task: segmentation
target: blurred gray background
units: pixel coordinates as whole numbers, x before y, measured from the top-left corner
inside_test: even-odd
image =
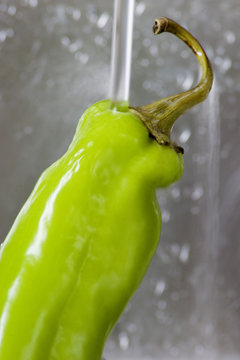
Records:
[[[165,96],[188,89],[195,84],[198,78],[198,64],[188,48],[169,33],[154,38],[151,31],[154,17],[167,16],[179,22],[193,33],[204,47],[213,65],[215,76],[214,88],[208,100],[187,113],[179,119],[174,128],[174,138],[185,150],[185,170],[183,178],[169,189],[158,191],[163,221],[161,242],[144,281],[130,302],[108,341],[104,355],[107,360],[128,359],[158,359],[169,360],[176,359],[240,360],[240,286],[239,265],[240,261],[239,226],[240,184],[239,147],[240,126],[239,122],[240,66],[240,47],[239,32],[240,0],[146,0],[136,2],[130,104],[135,105],[146,104]],[[113,1],[69,0],[64,2],[59,0],[0,0],[0,241],[3,241],[16,216],[43,170],[63,154],[69,145],[82,112],[91,104],[108,96]]]

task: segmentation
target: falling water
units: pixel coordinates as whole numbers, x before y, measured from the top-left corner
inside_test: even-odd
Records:
[[[129,91],[131,67],[132,47],[133,26],[134,10],[134,6],[135,0],[115,0],[114,5],[113,30],[112,50],[111,57],[111,69],[110,92],[109,96],[111,100],[113,108],[116,104],[120,104],[123,102],[128,103],[129,99]]]
[[[203,213],[202,224],[203,232],[202,237],[201,251],[198,258],[199,264],[199,279],[196,290],[196,317],[199,323],[199,342],[204,344],[204,360],[211,360],[219,358],[217,342],[217,295],[216,280],[218,268],[219,238],[219,174],[220,152],[220,125],[219,102],[219,95],[217,83],[215,81],[213,87],[208,99],[203,106],[203,111],[201,114],[205,119],[207,130],[207,135],[203,144],[207,157],[207,163],[205,181],[205,200],[202,206]]]
[[[209,256],[212,260],[218,258],[219,230],[219,175],[220,153],[220,124],[219,101],[219,94],[217,84],[218,83],[214,82],[213,89],[209,96],[209,100],[207,105],[205,105],[206,109],[206,113],[208,122],[208,136],[207,140],[208,142],[207,147],[209,151],[208,161],[207,184],[207,198],[206,227],[206,233],[208,241]],[[216,273],[216,268],[217,264],[215,260],[213,264],[214,266],[213,273]]]
[[[206,225],[205,232],[206,230],[207,274],[206,274],[208,281],[207,285],[208,289],[209,303],[208,309],[210,317],[212,321],[212,328],[207,328],[212,333],[211,336],[216,355],[218,358],[217,335],[216,337],[217,329],[217,294],[216,283],[219,247],[219,175],[220,153],[220,124],[219,101],[219,94],[217,84],[215,81],[210,95],[208,104],[205,105],[206,116],[208,121],[207,140],[208,141],[207,148],[209,152],[208,158],[206,195]],[[212,360],[211,354],[207,357]]]

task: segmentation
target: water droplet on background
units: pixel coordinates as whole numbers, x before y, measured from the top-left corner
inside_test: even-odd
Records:
[[[166,287],[166,284],[164,280],[159,280],[161,281],[158,281],[156,285],[154,290],[154,294],[158,296],[161,296],[164,291]]]
[[[126,332],[121,332],[119,335],[119,347],[123,350],[127,350],[129,347],[129,341],[130,343],[128,335]]]
[[[235,43],[236,39],[236,35],[231,31],[225,31],[224,34],[224,38],[228,44],[231,44]]]
[[[63,37],[62,37],[61,41],[62,45],[67,46],[70,44],[70,40],[69,37],[65,36]]]
[[[6,40],[7,36],[7,34],[5,30],[1,30],[0,33],[0,42],[2,42],[2,43]]]
[[[69,51],[72,53],[74,53],[82,47],[82,42],[74,42],[70,44],[69,47]]]
[[[103,47],[105,47],[107,44],[107,42],[105,38],[99,35],[97,35],[94,40],[96,45]]]
[[[181,144],[182,144],[186,143],[189,139],[191,135],[191,130],[187,128],[183,130],[179,137],[179,140]]]
[[[14,16],[16,13],[16,7],[14,6],[9,6],[8,10],[8,14],[12,16]]]
[[[188,260],[189,259],[190,247],[188,244],[184,244],[181,249],[180,251],[179,258],[181,262],[186,263]]]
[[[162,209],[162,222],[165,223],[169,222],[170,218],[170,212],[168,210],[164,209]]]
[[[91,6],[90,8],[89,6],[89,9],[87,13],[87,17],[90,23],[95,25],[96,24],[98,20],[98,16],[97,16],[95,7]]]
[[[89,59],[89,57],[86,53],[76,52],[75,57],[76,60],[78,60],[83,64],[87,64],[87,63]]]
[[[72,12],[72,16],[75,21],[76,19],[76,21],[80,19],[81,15],[81,13],[79,9],[74,9]]]
[[[179,244],[173,243],[175,244],[171,244],[170,248],[171,252],[172,255],[175,256],[179,256],[180,248]]]
[[[177,187],[173,187],[171,190],[171,194],[174,199],[178,199],[179,198],[181,193],[179,188]]]
[[[199,200],[203,195],[204,191],[202,187],[202,186],[199,185],[195,187],[191,195],[192,200]]]
[[[127,327],[128,332],[131,333],[135,333],[137,331],[137,327],[136,324],[132,323],[130,323]]]
[[[158,47],[155,45],[151,45],[149,49],[150,54],[154,57],[158,55]]]
[[[144,2],[140,2],[136,4],[135,8],[135,12],[136,16],[141,16],[144,12],[146,8],[146,6]]]
[[[103,13],[102,13],[98,19],[97,24],[98,28],[102,29],[103,28],[105,27],[110,17],[111,16],[107,13],[105,12]]]
[[[142,87],[146,90],[148,90],[152,89],[152,85],[150,81],[145,81],[142,83]]]
[[[220,57],[221,56],[216,56],[214,60],[216,66],[219,68],[220,72],[224,74],[231,68],[232,64],[232,60],[229,58],[228,57],[224,58]]]
[[[38,5],[38,0],[23,0],[23,4],[27,5],[25,6],[31,6],[29,7],[36,8]]]

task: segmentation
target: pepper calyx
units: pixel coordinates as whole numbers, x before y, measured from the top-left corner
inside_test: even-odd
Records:
[[[174,124],[178,117],[187,110],[206,99],[211,89],[213,81],[213,74],[210,62],[204,50],[196,38],[176,22],[166,17],[162,17],[155,20],[153,27],[153,31],[156,36],[164,32],[168,32],[173,34],[183,41],[192,51],[198,60],[202,73],[201,78],[198,84],[190,90],[161,99],[151,104],[137,107],[131,107],[129,110],[139,117],[147,127],[150,133],[157,141],[161,145],[168,145],[174,148],[178,152],[183,152],[183,149],[171,141],[171,131]]]
[[[130,106],[129,111],[138,117],[144,124],[148,129],[149,131],[150,136],[151,136],[161,145],[165,146],[169,146],[175,150],[178,153],[184,154],[184,149],[176,144],[176,143],[171,141],[170,136],[159,129],[158,125],[159,123],[158,119],[155,119],[155,121],[154,121],[154,117],[149,115],[150,114],[144,114],[144,112],[142,112],[140,107],[131,107]]]

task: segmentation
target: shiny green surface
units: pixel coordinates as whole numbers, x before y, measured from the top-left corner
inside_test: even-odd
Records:
[[[151,260],[159,240],[161,223],[160,211],[155,195],[155,188],[166,186],[175,181],[181,176],[183,169],[182,155],[167,146],[162,146],[149,136],[148,130],[137,116],[129,112],[120,112],[109,109],[109,101],[102,101],[90,107],[81,118],[74,138],[66,154],[43,173],[26,203],[17,218],[1,249],[0,258],[0,360],[100,360],[105,340],[129,299],[141,281]]]

